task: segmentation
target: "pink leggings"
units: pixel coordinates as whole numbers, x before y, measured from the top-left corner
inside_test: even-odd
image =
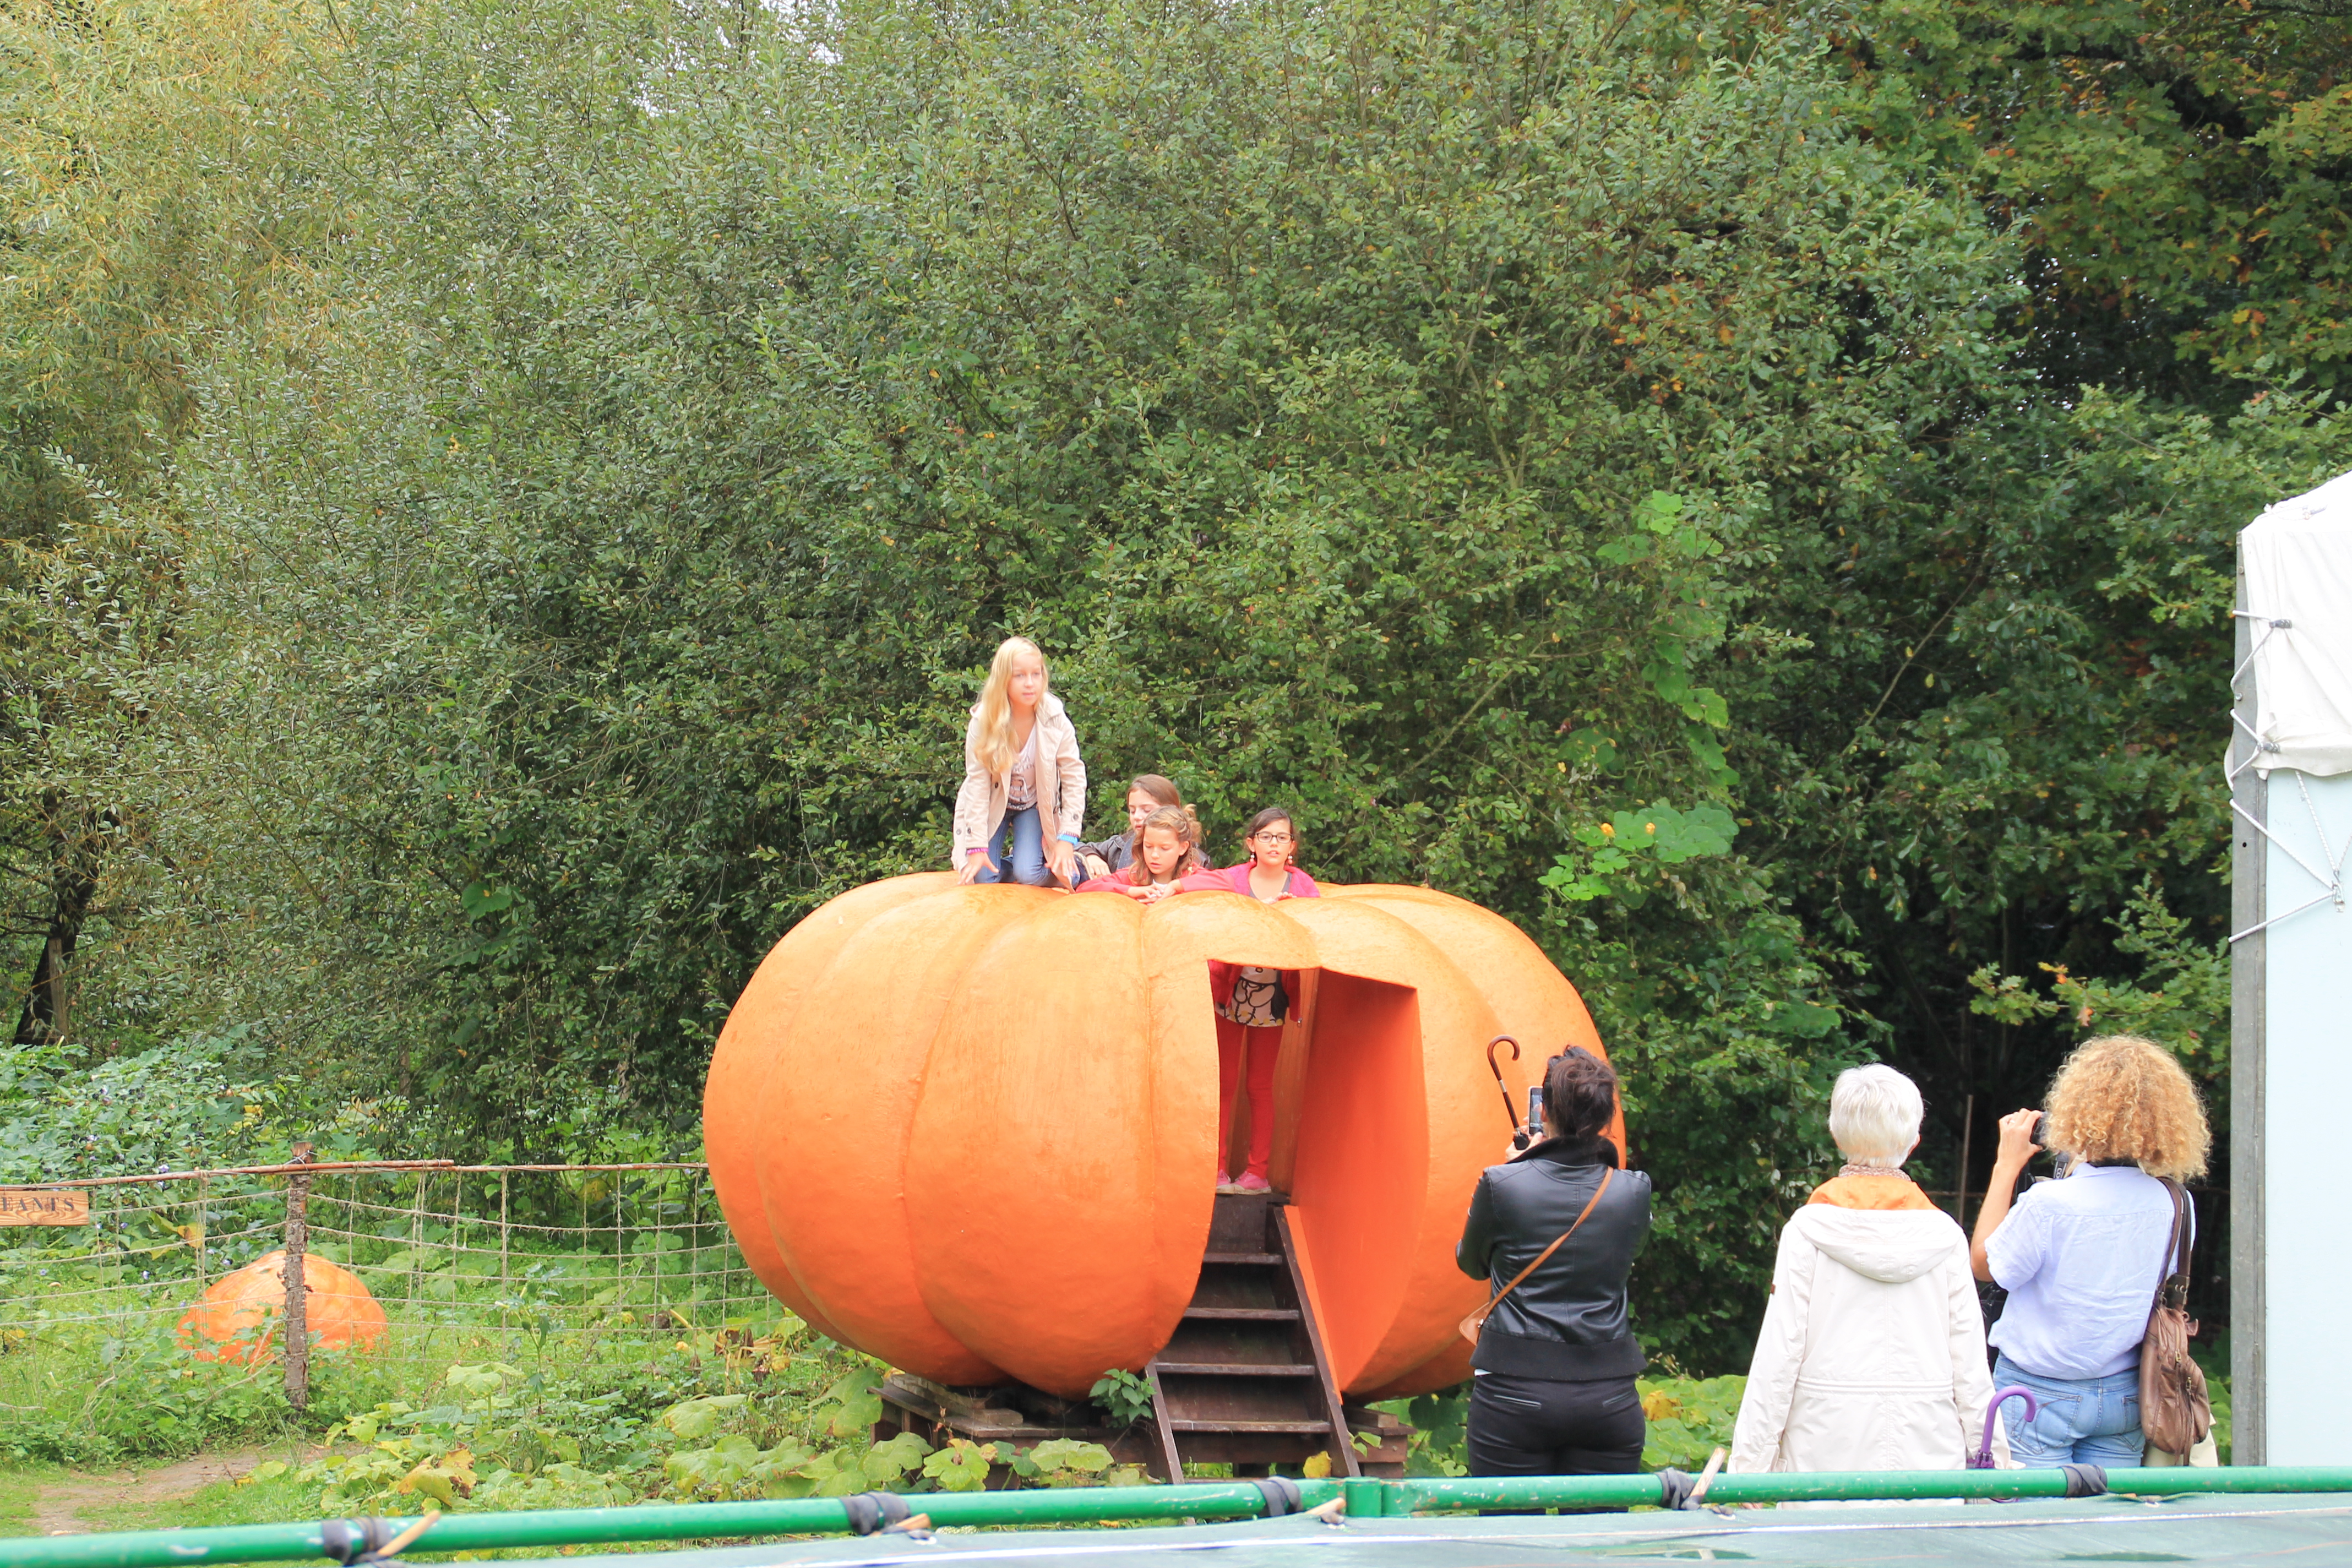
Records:
[[[1247,1028],[1220,1016],[1217,1020],[1220,1073],[1220,1114],[1217,1149],[1220,1172],[1223,1172],[1231,1145],[1233,1118],[1237,1089],[1241,1081],[1245,1037],[1251,1125],[1246,1173],[1265,1178],[1269,1167],[1274,1121],[1274,1084],[1282,1033],[1281,1027]]]

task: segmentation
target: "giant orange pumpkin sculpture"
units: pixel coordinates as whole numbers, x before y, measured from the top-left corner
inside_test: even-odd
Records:
[[[286,1253],[277,1249],[215,1281],[179,1320],[176,1331],[181,1344],[194,1348],[195,1359],[240,1364],[276,1356],[276,1338],[286,1297],[283,1275]],[[303,1272],[307,1329],[320,1345],[330,1348],[372,1348],[383,1338],[389,1326],[385,1313],[360,1278],[317,1255],[305,1255]],[[254,1331],[268,1319],[270,1326],[256,1339]]]
[[[1497,1033],[1526,1043],[1523,1060],[1502,1059],[1517,1102],[1549,1052],[1600,1044],[1584,1005],[1559,970],[1511,923],[1461,899],[1409,886],[1326,887],[1326,897],[1265,905],[1233,893],[1196,892],[1155,904],[1013,886],[961,886],[944,872],[898,878],[849,891],[809,915],[782,940],[748,984],[719,1037],[705,1090],[706,1147],[723,1210],[748,1263],[777,1296],[825,1333],[897,1366],[951,1385],[1020,1380],[1065,1396],[1080,1396],[1108,1368],[1140,1369],[1171,1338],[1196,1285],[1214,1202],[1218,1069],[1208,963],[1244,963],[1302,971],[1302,1016],[1286,1028],[1277,1085],[1274,1184],[1286,1193],[1307,1285],[1337,1379],[1349,1394],[1401,1395],[1466,1377],[1468,1350],[1454,1327],[1486,1289],[1458,1272],[1452,1254],[1479,1171],[1504,1154],[1508,1127],[1485,1049]]]

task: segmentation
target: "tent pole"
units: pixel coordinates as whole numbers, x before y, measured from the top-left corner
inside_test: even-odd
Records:
[[[2264,967],[2268,933],[2256,931],[2232,945],[2231,970],[2230,1287],[2233,1465],[2258,1466],[2266,1463],[2265,1117],[2265,1053]],[[2248,661],[2257,632],[2254,620],[2236,617],[2233,668],[2244,667],[2232,699],[2241,722],[2231,724],[2231,799],[2244,816],[2233,815],[2231,930],[2244,931],[2264,921],[2266,847],[2254,824],[2267,824],[2267,780],[2248,763],[2254,753],[2252,733],[2259,722],[2254,668]],[[2242,544],[2239,546],[2235,607],[2249,610]]]

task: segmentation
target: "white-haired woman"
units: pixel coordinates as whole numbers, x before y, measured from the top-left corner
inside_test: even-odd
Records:
[[[1060,700],[1050,692],[1045,661],[1035,643],[1015,636],[1000,643],[967,728],[966,772],[954,811],[952,855],[961,881],[994,882],[1010,878],[1026,884],[1074,886],[1077,879],[1076,852],[1086,805],[1087,775],[1076,732]]]
[[[1962,1468],[1980,1443],[1990,1394],[1983,1321],[1971,1274],[1968,1240],[1954,1219],[1935,1207],[1900,1168],[1917,1142],[1923,1106],[1916,1085],[1892,1068],[1874,1064],[1846,1070],[1834,1085],[1829,1120],[1832,1137],[1848,1162],[1839,1175],[1817,1188],[1782,1231],[1769,1300],[1735,1430],[1731,1468],[1739,1472]],[[2008,1463],[2006,1440],[1996,1434],[1996,1462]]]

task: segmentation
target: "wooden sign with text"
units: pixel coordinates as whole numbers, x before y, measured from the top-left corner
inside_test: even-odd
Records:
[[[0,1226],[82,1226],[89,1223],[89,1195],[85,1191],[0,1188]]]

